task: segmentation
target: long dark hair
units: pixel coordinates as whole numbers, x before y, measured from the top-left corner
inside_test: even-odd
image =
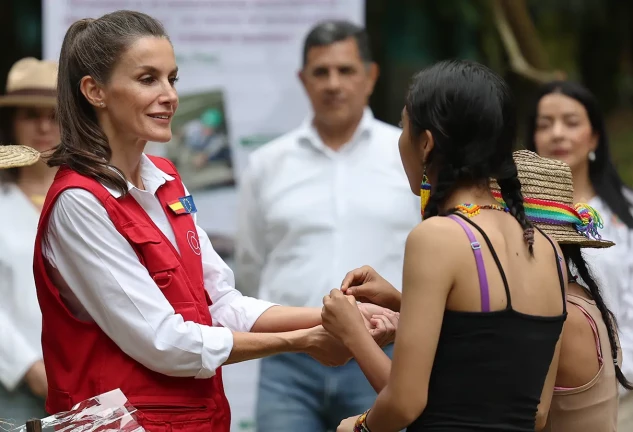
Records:
[[[581,280],[588,289],[600,312],[603,320],[607,329],[613,359],[617,361],[618,355],[618,349],[616,337],[617,333],[617,324],[615,316],[608,308],[605,303],[600,290],[587,265],[581,252],[581,248],[577,245],[565,244],[560,244],[561,250],[569,266],[576,269]],[[616,376],[619,383],[628,390],[633,390],[633,386],[626,378],[618,365],[614,361]]]
[[[130,11],[118,11],[103,16],[97,19],[83,19],[72,24],[66,34],[62,45],[59,62],[58,87],[58,115],[61,131],[61,143],[48,161],[49,166],[58,166],[65,165],[81,174],[98,180],[126,195],[128,190],[126,179],[122,172],[109,164],[111,153],[107,138],[98,123],[95,111],[79,89],[82,78],[89,75],[100,84],[106,84],[120,57],[130,45],[139,38],[147,36],[168,38],[161,23],[146,14]]]
[[[457,60],[440,62],[416,74],[409,91],[405,107],[411,127],[411,134],[414,141],[427,129],[433,137],[435,144],[426,162],[428,168],[437,174],[430,199],[425,210],[424,218],[438,215],[441,205],[458,186],[475,184],[488,185],[490,177],[497,179],[504,201],[523,229],[530,253],[533,252],[534,233],[532,223],[526,218],[517,170],[512,154],[516,133],[516,113],[510,90],[504,80],[487,67],[474,62]]]
[[[623,182],[616,169],[611,157],[604,117],[597,100],[590,91],[578,83],[567,81],[555,81],[542,86],[536,96],[536,100],[530,108],[527,121],[525,146],[528,150],[537,151],[534,138],[538,113],[538,103],[546,95],[553,93],[560,93],[577,101],[583,105],[586,110],[593,132],[598,135],[598,144],[595,151],[596,159],[589,164],[589,175],[591,183],[597,194],[628,228],[633,228],[633,216],[630,210],[631,203],[623,192],[627,187]]]

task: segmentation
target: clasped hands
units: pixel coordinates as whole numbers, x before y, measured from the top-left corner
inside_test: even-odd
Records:
[[[311,356],[321,363],[328,366],[339,366],[345,364],[353,357],[348,348],[352,342],[361,340],[369,334],[378,345],[382,347],[394,341],[399,318],[399,313],[382,306],[393,306],[396,302],[392,297],[398,297],[398,310],[399,308],[399,292],[390,284],[382,278],[370,267],[365,266],[348,273],[344,280],[340,289],[333,289],[323,300],[322,325],[313,329],[314,342],[308,352]],[[357,297],[367,302],[357,304]]]

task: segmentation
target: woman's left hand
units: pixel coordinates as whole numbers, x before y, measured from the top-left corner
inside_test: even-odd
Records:
[[[323,327],[329,332],[344,343],[349,337],[354,338],[362,332],[366,332],[372,327],[369,322],[369,318],[365,318],[361,313],[354,297],[345,295],[338,289],[333,289],[328,296],[323,297],[322,322]]]
[[[342,420],[338,427],[337,428],[336,432],[353,432],[355,424],[357,420],[360,415],[356,416],[350,417],[349,418]]]
[[[369,320],[372,327],[369,332],[380,347],[383,347],[395,341],[396,333],[399,321],[399,313],[386,309],[379,314],[373,315]],[[360,305],[362,308],[363,304]]]

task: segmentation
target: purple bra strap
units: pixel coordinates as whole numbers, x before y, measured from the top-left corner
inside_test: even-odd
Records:
[[[475,257],[478,274],[481,297],[481,306],[482,312],[489,312],[490,310],[489,290],[486,271],[481,250],[481,246],[474,235],[472,231],[462,219],[458,216],[450,214],[448,217],[454,220],[462,227],[469,239]]]

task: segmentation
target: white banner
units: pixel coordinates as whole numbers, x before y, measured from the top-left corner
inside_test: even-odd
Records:
[[[230,253],[235,230],[236,197],[235,186],[240,170],[244,166],[248,152],[257,146],[294,128],[309,114],[309,104],[297,76],[302,60],[302,44],[308,30],[317,22],[326,19],[346,19],[364,25],[364,0],[43,0],[43,36],[44,58],[57,60],[66,29],[76,20],[87,17],[94,18],[116,10],[125,9],[142,11],[160,20],[165,26],[175,48],[180,79],[177,85],[181,102],[173,126],[174,138],[168,145],[150,143],[147,152],[168,156],[175,162],[197,205],[199,223],[209,233],[216,248]],[[253,430],[254,405],[256,397],[257,361],[224,368],[225,386],[233,411],[232,431]]]
[[[360,0],[66,0],[43,0],[44,22],[43,46],[45,59],[57,59],[66,30],[71,23],[86,16],[94,18],[119,9],[132,9],[147,13],[163,22],[175,47],[180,79],[177,85],[181,101],[174,127],[174,141],[168,145],[151,145],[147,151],[166,155],[174,159],[188,187],[194,191],[202,227],[215,234],[232,235],[235,231],[235,198],[233,185],[249,150],[297,126],[309,112],[309,104],[297,77],[301,62],[303,40],[310,27],[320,20],[333,18],[347,19],[358,24],[364,24],[364,2]],[[205,126],[214,131],[215,138],[198,139]],[[221,150],[226,136],[230,145],[228,150]]]

